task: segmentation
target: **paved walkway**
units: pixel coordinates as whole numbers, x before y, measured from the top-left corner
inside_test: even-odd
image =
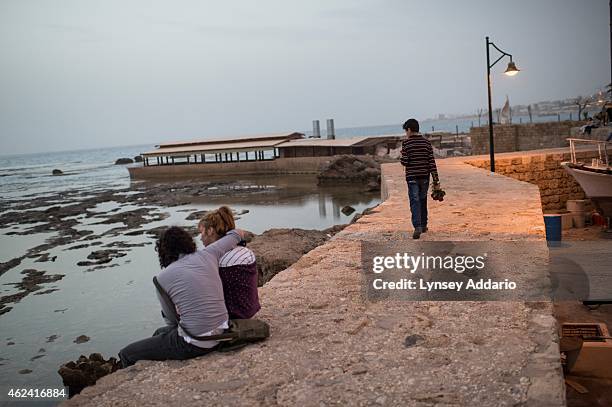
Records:
[[[282,405],[313,406],[338,405],[386,405],[425,406],[437,404],[476,406],[528,405],[559,406],[566,404],[556,340],[556,323],[549,303],[495,302],[413,302],[393,301],[367,302],[361,297],[360,239],[390,240],[409,230],[405,182],[400,164],[388,164],[383,167],[386,200],[374,212],[347,228],[327,243],[310,252],[288,269],[280,273],[261,290],[262,309],[258,316],[272,324],[272,335],[268,341],[231,354],[214,354],[186,362],[145,362],[102,379],[66,404],[95,406],[156,404],[163,405]],[[433,240],[531,240],[545,249],[542,214],[537,187],[469,166],[457,159],[439,160],[441,179],[448,195],[443,203],[431,202],[431,230],[422,238]],[[406,337],[415,334],[423,338],[416,346],[404,347]]]

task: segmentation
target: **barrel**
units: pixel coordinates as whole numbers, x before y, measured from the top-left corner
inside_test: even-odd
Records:
[[[544,219],[546,234],[546,240],[549,242],[558,242],[562,240],[562,219],[561,215],[554,214],[556,215],[544,215]]]

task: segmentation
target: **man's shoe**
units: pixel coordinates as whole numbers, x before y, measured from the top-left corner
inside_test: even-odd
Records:
[[[426,233],[428,231],[428,227],[424,227],[424,229],[423,227],[421,233]]]
[[[421,232],[420,228],[416,228],[413,233],[413,239],[419,239],[421,234]]]

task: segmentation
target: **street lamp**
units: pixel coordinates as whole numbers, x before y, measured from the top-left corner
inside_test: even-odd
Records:
[[[487,35],[486,40],[487,68],[488,98],[489,122],[489,134],[490,166],[491,172],[495,172],[494,144],[493,121],[491,90],[491,68],[507,55],[511,59],[504,73],[509,76],[515,76],[519,71],[512,59],[512,55],[503,51],[494,44],[493,42],[489,41],[489,37]],[[491,64],[490,61],[490,45],[502,54],[497,60]]]

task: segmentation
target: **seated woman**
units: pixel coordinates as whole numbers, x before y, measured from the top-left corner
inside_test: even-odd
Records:
[[[260,309],[257,288],[257,282],[258,278],[255,255],[251,250],[243,246],[238,246],[221,257],[219,264],[219,273],[223,286],[225,302],[230,319],[248,319],[254,316]],[[216,242],[230,231],[235,228],[235,222],[230,209],[225,206],[208,213],[201,219],[198,226],[201,234],[203,244],[207,247]]]
[[[196,251],[194,239],[184,230],[178,227],[171,227],[162,233],[156,244],[160,265],[163,269],[157,277],[157,283],[168,296],[175,309],[171,308],[167,302],[160,300],[168,325],[155,331],[152,337],[132,343],[118,353],[123,367],[129,366],[140,360],[183,360],[207,354],[215,348],[219,341],[194,340],[190,335],[199,337],[221,334],[228,326],[228,315],[224,300],[223,289],[218,270],[219,260],[226,253],[236,247],[243,237],[242,230],[229,230],[224,236],[201,250]],[[181,318],[178,326],[177,314]]]

